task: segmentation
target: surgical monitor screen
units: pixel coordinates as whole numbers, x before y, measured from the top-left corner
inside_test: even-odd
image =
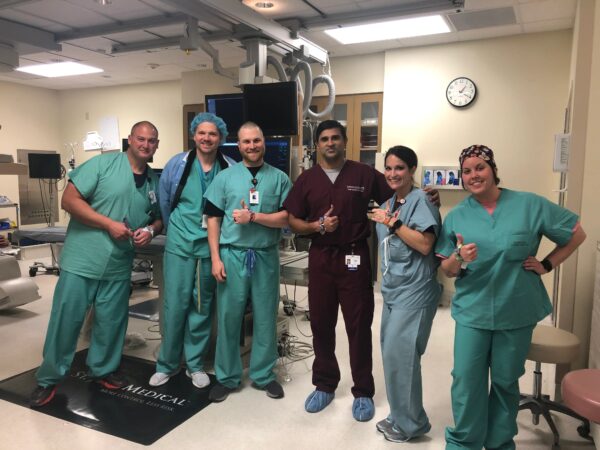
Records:
[[[207,112],[214,114],[223,119],[227,126],[228,134],[227,142],[237,142],[237,132],[243,123],[244,119],[243,114],[243,93],[238,93],[236,94],[230,94],[208,95],[205,96],[205,103]]]
[[[57,180],[61,178],[61,165],[60,154],[54,153],[28,153],[29,177],[33,179],[53,179]]]
[[[281,170],[289,176],[290,169],[291,147],[290,138],[265,138],[265,154],[264,159],[268,164]],[[225,155],[237,161],[241,161],[241,156],[237,144],[229,143],[219,147],[220,151]]]

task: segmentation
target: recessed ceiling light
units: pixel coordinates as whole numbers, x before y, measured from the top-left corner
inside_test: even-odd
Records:
[[[98,68],[74,62],[59,62],[61,63],[43,64],[26,66],[20,67],[15,70],[45,77],[51,77],[49,78],[68,76],[79,75],[102,72],[104,70]]]
[[[271,2],[256,2],[254,7],[266,9],[271,8],[275,5]]]
[[[94,0],[94,1],[102,6],[107,6],[111,4],[112,4],[112,0]]]
[[[416,17],[376,23],[338,28],[327,30],[325,32],[342,44],[349,44],[370,42],[413,37],[446,33],[451,31],[445,20],[439,14],[434,16]]]

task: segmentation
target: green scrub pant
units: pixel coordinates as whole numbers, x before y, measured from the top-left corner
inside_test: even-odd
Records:
[[[114,281],[90,279],[62,270],[55,289],[50,318],[43,351],[43,361],[36,374],[38,385],[45,387],[57,384],[66,376],[72,363],[80,331],[89,308],[94,306],[94,312],[90,344],[86,361],[92,377],[101,378],[117,370],[119,366],[128,322],[128,304],[130,289],[130,279]]]
[[[277,361],[276,323],[279,299],[279,252],[277,246],[256,250],[256,262],[252,276],[248,277],[245,264],[246,250],[229,246],[222,246],[220,251],[226,274],[226,281],[218,284],[217,292],[218,300],[218,330],[215,361],[215,372],[218,382],[230,388],[236,388],[241,384],[242,366],[240,351],[240,335],[248,298],[250,298],[253,316],[253,330],[249,373],[249,377],[261,388],[276,378],[273,370]]]
[[[390,413],[388,417],[401,432],[408,438],[415,438],[428,432],[431,427],[428,417],[423,407],[422,394],[421,357],[425,351],[437,309],[437,304],[418,309],[391,309],[384,304],[383,309],[381,327],[381,345],[387,396],[390,407]]]
[[[519,404],[519,379],[525,372],[524,364],[529,350],[534,325],[512,330],[487,330],[468,327],[457,323],[455,329],[453,382],[451,390],[453,412],[455,427],[446,429],[446,450],[460,449],[481,450],[482,448],[500,450],[515,450],[513,438],[518,432],[516,421]],[[492,381],[488,389],[488,379]]]
[[[165,286],[164,293],[162,340],[156,367],[157,372],[171,374],[179,370],[183,351],[187,367],[190,373],[204,370],[204,358],[209,346],[212,321],[212,313],[216,288],[216,281],[212,275],[210,258],[183,257],[169,252],[164,252],[164,274]]]

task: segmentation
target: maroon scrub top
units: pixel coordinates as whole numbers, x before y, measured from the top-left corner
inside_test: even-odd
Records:
[[[313,244],[325,246],[332,245],[344,245],[365,239],[370,235],[370,229],[367,213],[370,200],[374,200],[380,205],[392,196],[393,192],[388,186],[382,173],[364,163],[346,160],[334,184],[319,164],[304,172],[298,177],[283,206],[288,212],[296,217],[310,222],[317,220],[333,206],[332,216],[339,216],[339,226],[334,232],[321,235],[317,233],[312,235]]]

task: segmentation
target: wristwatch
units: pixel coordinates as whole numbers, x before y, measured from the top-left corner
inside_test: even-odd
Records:
[[[326,232],[324,224],[325,217],[323,216],[322,215],[319,219],[319,233],[322,235],[324,235]]]
[[[454,251],[455,257],[458,262],[462,264],[464,261],[463,257],[460,254],[461,249],[463,245],[462,244],[458,244],[455,249]]]
[[[541,264],[547,272],[551,272],[553,269],[552,263],[546,258],[544,258],[541,262]]]

